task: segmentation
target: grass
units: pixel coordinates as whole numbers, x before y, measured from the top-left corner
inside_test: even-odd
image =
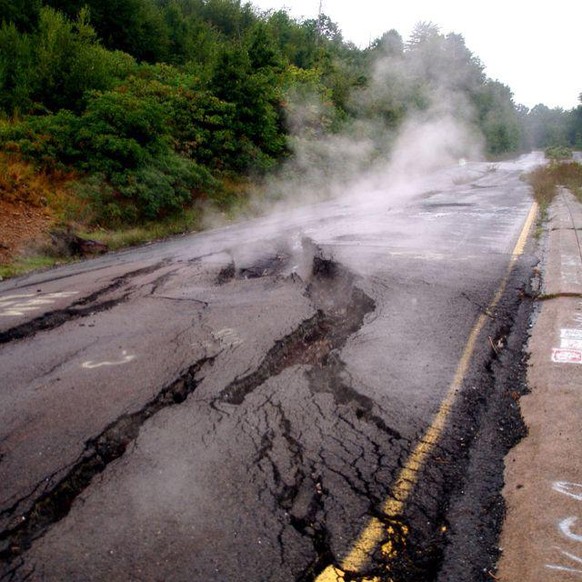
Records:
[[[49,206],[58,213],[62,210],[71,198],[70,191],[70,186],[74,179],[74,174],[57,171],[49,172],[38,171],[30,162],[23,161],[14,155],[0,153],[0,198],[9,202],[20,201],[35,206]],[[73,212],[77,212],[76,208]]]
[[[157,223],[152,223],[136,227],[116,230],[96,229],[81,230],[77,231],[79,236],[101,242],[107,245],[110,251],[116,250],[149,242],[162,239],[196,230],[200,222],[200,213],[195,210],[187,210],[181,216],[167,219]],[[30,249],[26,256],[20,256],[10,263],[0,266],[0,280],[6,279],[22,275],[32,271],[47,269],[54,266],[74,261],[75,257],[55,255],[54,249],[41,247],[32,255]]]
[[[196,209],[187,209],[177,216],[167,218],[158,222],[152,222],[138,226],[115,229],[96,228],[92,229],[82,229],[78,231],[79,236],[106,244],[110,250],[116,250],[145,243],[151,241],[164,239],[173,236],[194,231],[200,229],[200,212]]]
[[[47,269],[64,262],[62,259],[46,255],[34,255],[27,257],[20,257],[10,264],[4,265],[0,265],[0,280],[18,276],[29,272],[43,269]]]
[[[101,242],[107,245],[110,251],[116,250],[149,242],[162,239],[196,230],[200,222],[200,213],[195,210],[187,210],[178,217],[169,218],[157,223],[151,223],[137,227],[114,230],[106,230],[102,228],[77,231],[79,236]],[[0,280],[6,279],[22,275],[32,271],[47,269],[59,265],[75,261],[75,257],[55,254],[54,249],[40,247],[33,253],[29,250],[27,256],[20,256],[10,263],[0,266]]]
[[[540,207],[542,215],[545,217],[548,208],[554,199],[558,192],[558,187],[562,186],[570,190],[582,203],[582,164],[575,162],[553,162],[547,165],[539,167],[526,175],[527,182],[532,186],[534,197]]]
[[[22,160],[15,153],[0,153],[0,200],[32,206],[47,207],[53,220],[53,229],[69,230],[83,238],[97,241],[107,245],[109,250],[116,250],[199,230],[204,227],[201,204],[206,206],[210,216],[206,223],[212,224],[212,212],[223,220],[229,220],[249,212],[249,193],[254,183],[247,179],[222,178],[222,187],[210,198],[173,216],[135,226],[115,226],[106,224],[92,225],[94,213],[89,202],[79,187],[79,177],[73,172],[68,173],[55,171],[48,172],[40,171],[32,164]],[[26,255],[16,257],[8,264],[0,265],[0,279],[21,275],[34,270],[43,269],[73,260],[64,247],[60,249],[48,244],[28,248]]]

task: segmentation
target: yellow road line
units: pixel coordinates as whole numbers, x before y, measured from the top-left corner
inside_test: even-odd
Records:
[[[538,210],[537,203],[533,202],[516,243],[505,275],[485,314],[481,314],[473,326],[459,362],[452,382],[431,425],[415,447],[400,472],[392,489],[391,498],[385,501],[381,508],[381,513],[389,519],[402,515],[406,503],[418,480],[420,470],[439,439],[444,428],[454,402],[469,368],[478,338],[488,319],[488,315],[495,309],[504,293],[510,276],[516,261],[523,252],[530,231]],[[377,518],[373,516],[362,531],[350,551],[341,562],[341,569],[330,565],[316,578],[315,582],[343,582],[345,579],[344,572],[356,573],[361,571],[378,545],[386,536],[386,526]],[[385,545],[388,557],[394,546],[389,540]],[[361,580],[363,582],[376,582],[377,578]]]

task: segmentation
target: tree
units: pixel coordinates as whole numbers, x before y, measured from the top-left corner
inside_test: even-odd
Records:
[[[580,104],[569,113],[569,124],[568,136],[570,145],[578,149],[582,149],[582,93],[579,97]]]
[[[317,58],[319,51],[315,21],[310,21],[301,24],[290,18],[287,12],[281,10],[268,15],[268,24],[279,47],[280,52],[290,64],[305,69],[309,69],[316,66]]]
[[[477,112],[477,123],[485,139],[487,153],[497,155],[518,150],[522,143],[522,129],[518,111],[513,102],[513,98],[510,88],[497,81],[488,80],[472,95],[472,100]]]
[[[256,23],[258,19],[250,3],[241,4],[241,0],[206,0],[202,5],[201,12],[202,18],[214,27],[216,27],[227,39],[241,41],[250,28]]]
[[[272,165],[275,159],[285,152],[285,137],[282,123],[281,98],[281,90],[277,76],[271,67],[263,67],[254,72],[251,63],[251,55],[241,47],[226,48],[219,58],[210,83],[210,89],[220,99],[235,106],[235,113],[232,127],[238,146],[238,150],[229,161],[230,166],[239,171],[247,170],[253,167],[257,169],[265,169]],[[258,51],[254,58],[259,58]]]
[[[265,23],[259,22],[253,28],[249,35],[248,50],[250,65],[255,72],[261,71],[269,75],[276,75],[282,72],[283,68],[283,60],[269,28]]]
[[[42,5],[42,0],[0,0],[0,25],[12,23],[21,32],[25,32],[29,33],[33,31],[37,23],[38,15]]]
[[[569,114],[560,108],[550,108],[542,104],[538,104],[530,110],[527,117],[525,130],[526,138],[526,145],[533,149],[544,149],[550,146],[561,146],[569,144],[568,127],[569,123]]]
[[[400,34],[396,30],[392,29],[383,34],[383,35],[371,43],[368,52],[379,54],[388,57],[402,57],[404,52],[404,43]]]
[[[46,4],[66,14],[70,19],[74,19],[84,7],[88,8],[91,23],[105,47],[114,50],[119,50],[130,54],[137,59],[150,62],[161,61],[167,59],[170,44],[168,32],[163,16],[162,11],[153,0],[44,0]]]
[[[451,91],[466,92],[474,91],[484,81],[483,66],[465,45],[464,38],[460,35],[452,33],[446,36],[441,34],[438,27],[431,23],[418,23],[414,29],[405,50],[406,65],[410,72],[419,79],[423,79],[432,89]]]
[[[49,8],[43,8],[40,13],[38,31],[33,37],[34,47],[34,66],[37,83],[33,98],[52,111],[64,108],[79,110],[82,106],[82,100],[87,90],[102,90],[110,88],[131,71],[134,65],[133,59],[128,55],[118,52],[107,51],[99,44],[95,30],[88,23],[88,11],[83,8],[75,21],[71,21],[61,13]]]
[[[10,115],[14,115],[27,112],[32,106],[32,95],[37,83],[36,77],[34,73],[33,46],[30,36],[19,32],[14,23],[4,23],[0,28],[0,109]]]

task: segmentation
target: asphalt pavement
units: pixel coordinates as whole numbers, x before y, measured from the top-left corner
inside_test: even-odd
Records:
[[[528,187],[519,176],[541,160],[537,154],[498,164],[467,163],[406,183],[390,184],[385,175],[352,186],[343,197],[300,209],[288,208],[262,218],[0,283],[0,580],[203,580],[208,581],[489,580],[499,555],[498,535],[503,515],[503,456],[524,433],[517,401],[526,388],[523,351],[535,295],[530,285],[536,260],[529,237],[535,213]],[[553,291],[542,304],[554,305]]]

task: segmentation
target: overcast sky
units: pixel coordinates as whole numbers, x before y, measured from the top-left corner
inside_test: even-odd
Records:
[[[582,0],[552,0],[548,2],[537,2],[533,0],[488,0],[481,2],[472,2],[465,0],[401,0],[390,2],[375,0],[251,0],[252,4],[263,10],[286,8],[293,17],[315,18],[323,1],[323,12],[339,25],[345,39],[363,48],[387,30],[396,29],[406,41],[417,21],[431,22],[439,26],[442,33],[456,32],[463,35],[467,46],[485,65],[487,75],[508,85],[513,90],[515,102],[531,107],[539,103],[552,107],[572,108],[578,105],[578,96],[582,91]]]

